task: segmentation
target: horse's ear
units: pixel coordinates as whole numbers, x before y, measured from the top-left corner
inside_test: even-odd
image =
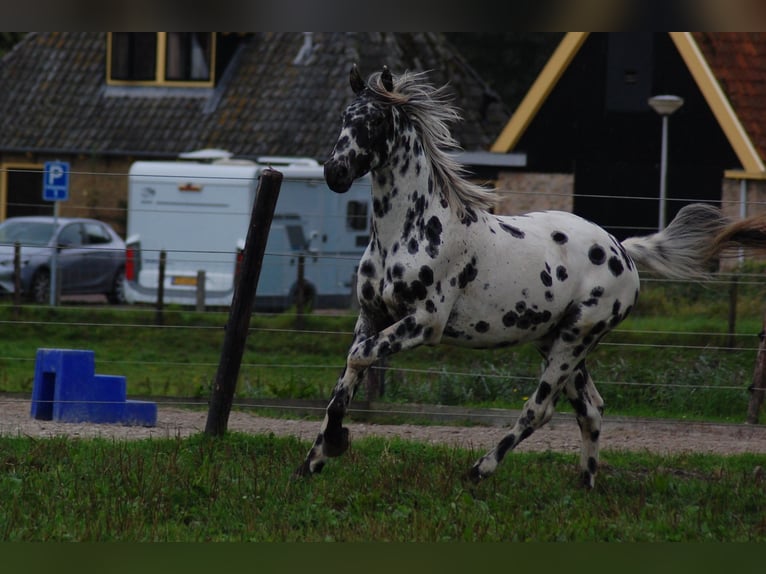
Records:
[[[359,72],[357,65],[353,64],[349,74],[350,84],[355,94],[359,94],[365,89],[366,85]]]
[[[384,87],[388,92],[393,92],[393,79],[390,71],[387,66],[384,65],[381,75],[381,79]]]

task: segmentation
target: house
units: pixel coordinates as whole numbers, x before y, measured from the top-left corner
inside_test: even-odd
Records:
[[[42,199],[42,169],[45,161],[58,160],[70,162],[70,198],[60,204],[60,214],[97,216],[124,232],[128,168],[134,160],[176,158],[182,153],[204,148],[224,149],[238,157],[252,159],[263,155],[304,156],[322,160],[330,153],[339,129],[340,113],[353,96],[347,79],[351,64],[357,63],[365,76],[387,64],[393,73],[427,70],[433,84],[449,83],[466,120],[455,127],[455,136],[466,151],[487,150],[510,116],[498,97],[439,33],[133,33],[43,32],[30,34],[0,61],[0,208],[0,220],[15,215],[52,212],[52,204]]]
[[[492,146],[491,152],[525,152],[528,160],[525,172],[506,173],[496,185],[510,189],[500,208],[503,212],[519,212],[541,207],[572,210],[606,227],[618,237],[653,232],[660,226],[660,184],[663,120],[647,103],[655,95],[674,95],[683,98],[683,105],[667,118],[667,222],[685,204],[695,201],[712,202],[734,217],[766,211],[766,34],[740,33],[637,32],[633,33],[567,33]]]

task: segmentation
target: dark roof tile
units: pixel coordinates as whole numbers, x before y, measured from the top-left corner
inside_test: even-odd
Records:
[[[493,97],[491,90],[439,33],[313,33],[313,51],[304,64],[292,63],[304,42],[303,33],[255,33],[246,37],[229,73],[215,89],[200,91],[161,89],[114,90],[105,86],[106,33],[30,33],[18,48],[7,54],[0,64],[0,150],[57,150],[86,151],[107,154],[175,154],[204,146],[225,148],[240,156],[275,155],[305,155],[322,159],[329,151],[337,134],[339,113],[352,96],[348,83],[348,69],[356,62],[365,75],[387,64],[393,72],[430,70],[430,80],[436,84],[449,83],[466,120],[453,127],[456,138],[466,150],[487,149],[510,116],[500,103],[485,104]]]

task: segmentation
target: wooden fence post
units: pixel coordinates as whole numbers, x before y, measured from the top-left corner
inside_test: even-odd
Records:
[[[240,367],[248,332],[255,295],[271,224],[282,180],[282,173],[272,169],[265,169],[262,173],[246,239],[240,273],[235,288],[220,359],[211,394],[205,433],[214,436],[223,436],[226,432]]]
[[[296,290],[295,305],[296,303],[296,315],[295,328],[298,330],[303,330],[305,325],[304,313],[305,311],[305,254],[301,253],[298,257],[297,269]]]
[[[167,255],[165,250],[160,251],[159,264],[159,272],[158,285],[156,309],[156,317],[155,321],[157,325],[164,325],[164,292],[165,272]]]
[[[197,274],[196,285],[196,305],[195,310],[198,312],[204,312],[205,308],[205,294],[206,296],[205,288],[206,274],[205,270],[198,270]]]
[[[14,318],[18,320],[20,313],[20,308],[22,300],[21,285],[21,245],[18,240],[14,242],[14,291],[13,298]]]
[[[747,417],[746,421],[750,424],[758,424],[759,420],[759,414],[766,392],[766,316],[764,314],[763,327],[758,336],[760,341],[757,355],[752,384],[749,388],[751,394],[748,406]]]

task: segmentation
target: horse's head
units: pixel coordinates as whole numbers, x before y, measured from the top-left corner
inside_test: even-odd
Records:
[[[392,106],[383,99],[382,94],[393,91],[393,77],[386,66],[376,79],[375,86],[366,85],[355,64],[350,71],[350,83],[356,97],[343,113],[341,131],[330,157],[324,165],[324,175],[329,188],[338,193],[344,193],[349,189],[353,181],[386,162],[393,145],[394,117]]]

